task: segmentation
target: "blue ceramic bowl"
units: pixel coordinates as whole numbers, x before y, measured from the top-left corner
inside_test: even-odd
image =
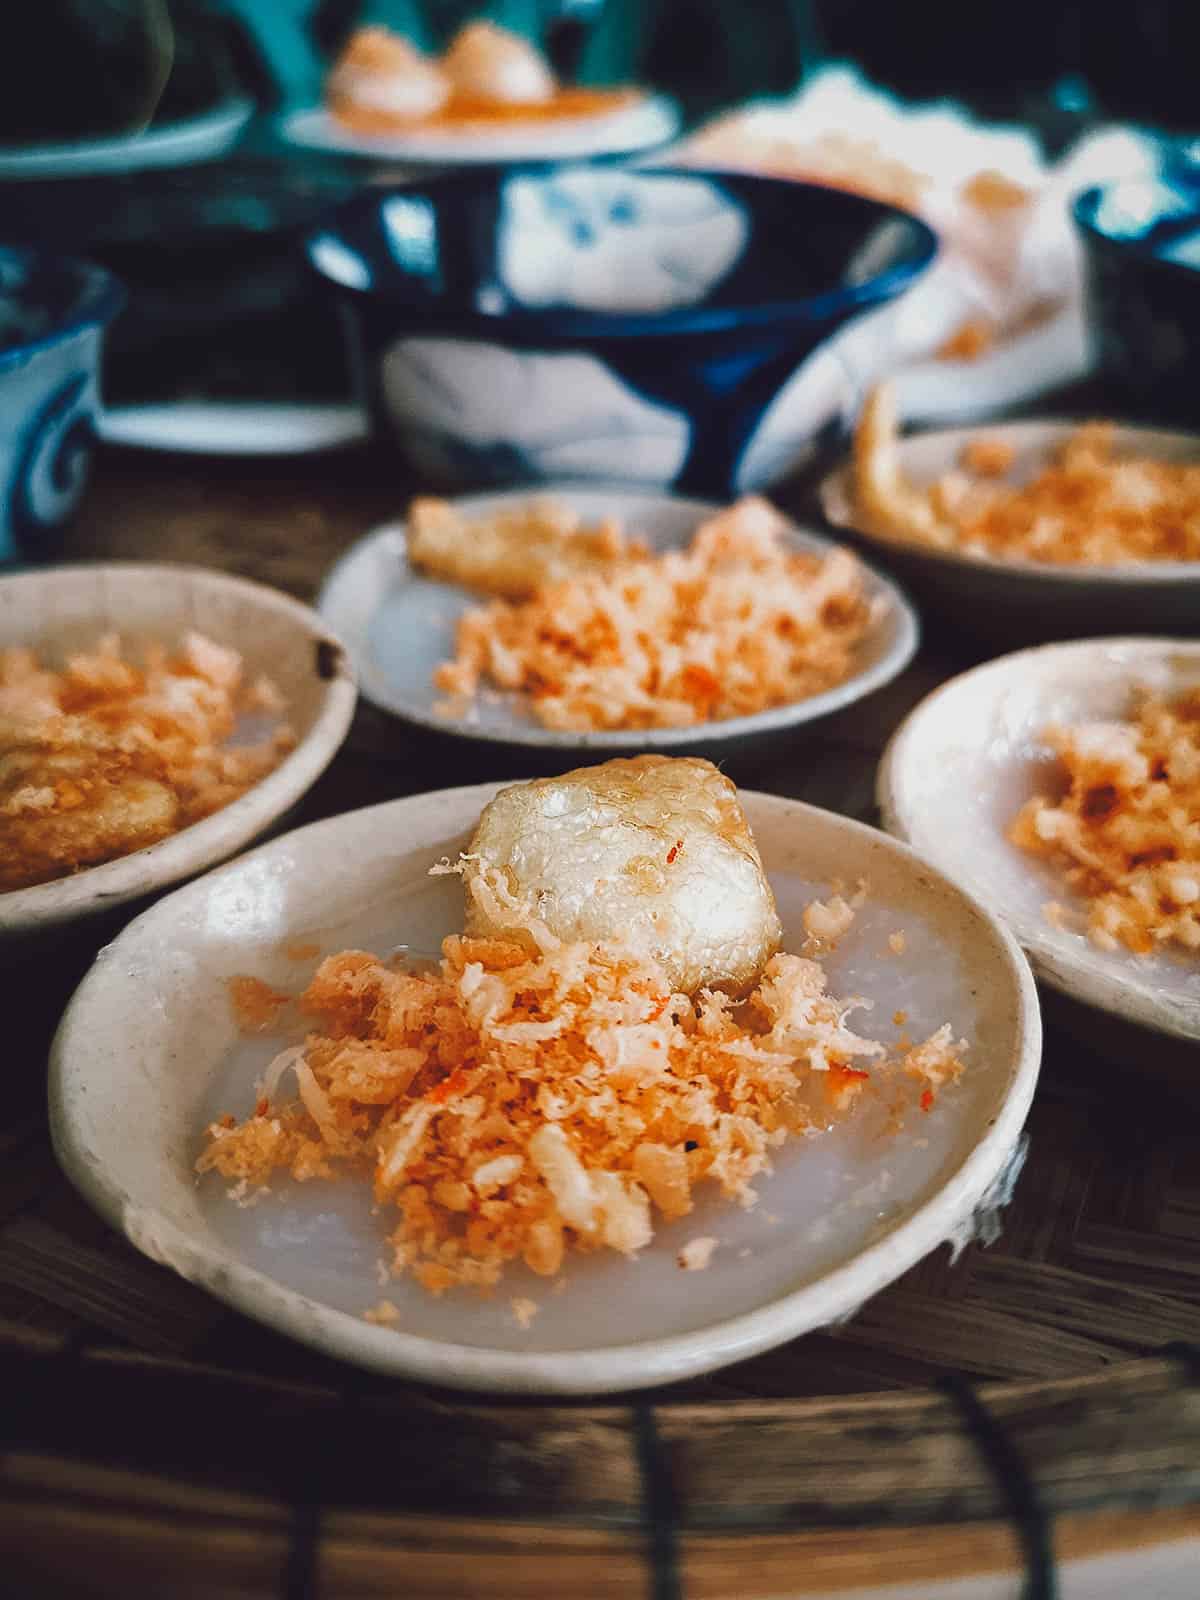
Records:
[[[1165,161],[1161,172],[1088,189],[1075,198],[1072,211],[1085,249],[1090,323],[1097,368],[1111,394],[1118,397],[1123,415],[1193,428],[1200,423],[1200,387],[1196,380],[1196,360],[1200,352],[1200,166],[1178,155]]]
[[[0,562],[31,559],[47,553],[52,533],[76,507],[87,479],[99,402],[97,385],[100,348],[105,328],[124,304],[124,290],[106,271],[90,264],[23,248],[0,246]]]
[[[923,222],[886,205],[833,189],[758,177],[688,171],[581,166],[545,170],[477,170],[357,195],[308,240],[308,257],[341,306],[359,378],[380,425],[393,431],[418,470],[460,487],[592,477],[715,497],[764,486],[794,469],[818,442],[843,428],[857,396],[833,337],[850,319],[894,301],[933,261],[937,238]]]

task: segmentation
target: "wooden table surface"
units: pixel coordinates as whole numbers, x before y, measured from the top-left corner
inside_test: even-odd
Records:
[[[999,1243],[967,1249],[954,1264],[943,1248],[864,1308],[850,1323],[670,1391],[672,1398],[838,1394],[922,1384],[949,1370],[992,1379],[1039,1379],[1084,1374],[1182,1339],[1200,1342],[1200,1136],[1137,1060],[1122,1075],[1051,1032],[1031,1132],[1030,1156]],[[48,1145],[43,1066],[50,1035],[88,952],[66,951],[51,964],[44,959],[4,979],[9,1036],[0,1124],[0,1378],[8,1347],[101,1344],[235,1370],[317,1382],[342,1369],[239,1316],[136,1253],[88,1211],[58,1172]],[[64,551],[66,559],[146,559],[194,562],[246,575],[310,600],[332,561],[368,528],[401,512],[410,489],[395,461],[363,453],[296,459],[225,461],[131,453],[104,454]],[[884,742],[901,715],[963,661],[933,633],[915,665],[893,686],[802,742],[783,737],[754,770],[728,769],[742,784],[784,793],[872,821],[874,770]],[[490,755],[470,745],[433,746],[363,705],[346,746],[301,806],[300,823],[410,792],[500,775]]]

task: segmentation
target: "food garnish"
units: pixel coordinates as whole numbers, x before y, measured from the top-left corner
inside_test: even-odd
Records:
[[[623,558],[646,555],[645,547],[629,540],[620,524],[611,517],[594,526],[585,526],[581,517],[567,506],[549,499],[533,499],[524,505],[483,517],[468,518],[449,501],[421,496],[411,503],[407,519],[406,546],[409,562],[429,575],[507,599],[525,599],[547,584],[590,573],[608,574]]]
[[[862,565],[842,547],[821,555],[794,550],[785,542],[785,520],[764,500],[750,496],[701,524],[687,548],[656,555],[618,554],[606,571],[582,573],[543,585],[522,601],[499,599],[466,612],[458,622],[455,656],[436,670],[434,684],[453,699],[445,709],[452,713],[485,687],[522,693],[533,716],[547,728],[578,730],[672,727],[743,716],[810,698],[845,680],[854,670],[856,648],[878,613],[880,603],[867,599]]]
[[[379,24],[356,29],[329,75],[325,93],[332,116],[352,131],[366,136],[439,130],[483,131],[514,122],[546,122],[615,111],[639,98],[638,89],[559,85],[542,53],[525,38],[480,18],[465,23],[440,58],[426,57],[404,37]]]
[[[1058,756],[1066,788],[1060,799],[1035,796],[1022,807],[1009,834],[1015,844],[1062,870],[1067,883],[1083,901],[1087,935],[1099,948],[1147,954],[1159,948],[1200,949],[1200,690],[1192,689],[1171,698],[1145,692],[1128,722],[1095,722],[1047,728],[1043,737]],[[1069,909],[1054,903],[1046,907],[1047,920],[1059,926],[1070,926]]]
[[[894,393],[883,383],[868,395],[855,434],[853,464],[854,510],[867,530],[888,538],[986,558],[1015,559],[1054,565],[1109,565],[1200,559],[1200,462],[1164,461],[1117,451],[1112,423],[1092,421],[1074,430],[1027,483],[1004,482],[1015,453],[1007,442],[982,435],[967,446],[959,466],[923,488],[907,480],[900,463]]]

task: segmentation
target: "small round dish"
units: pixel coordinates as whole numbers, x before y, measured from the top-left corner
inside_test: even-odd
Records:
[[[288,699],[286,715],[298,738],[297,746],[270,774],[224,808],[156,844],[64,878],[0,894],[0,946],[18,950],[27,939],[161,890],[228,858],[277,821],[301,798],[328,764],[348,731],[356,696],[353,673],[342,647],[311,609],[266,586],[216,572],[188,566],[114,563],[63,567],[0,578],[0,647],[28,645],[53,658],[60,652],[91,645],[105,632],[118,632],[130,647],[149,639],[173,645],[190,628],[240,652],[251,675],[266,673]]]
[[[683,1222],[662,1225],[636,1260],[600,1253],[567,1261],[563,1293],[520,1269],[508,1273],[492,1299],[454,1292],[435,1299],[406,1277],[381,1287],[375,1267],[387,1226],[357,1183],[287,1185],[248,1208],[230,1202],[220,1181],[197,1183],[193,1168],[205,1125],[216,1115],[253,1107],[255,1079],[278,1042],[237,1037],[226,980],[243,973],[296,991],[322,956],[344,948],[432,950],[463,922],[462,886],[427,869],[462,849],[494,784],[416,796],[340,816],[279,838],[157,903],[103,951],[68,1008],[51,1053],[50,1108],[56,1157],[85,1198],[139,1249],[243,1312],[323,1352],[382,1373],[485,1391],[579,1393],[639,1388],[718,1368],[846,1316],[944,1240],[970,1237],[976,1212],[1001,1198],[1037,1077],[1042,1033],[1032,976],[1016,944],[987,911],[901,845],[876,830],[800,803],[743,791],[742,800],[778,900],[788,948],[796,948],[802,908],[837,880],[866,878],[870,898],[826,965],[835,993],[870,993],[878,1003],[859,1026],[891,1045],[899,1034],[892,1007],[903,1007],[914,1038],[946,1021],[971,1040],[966,1074],[918,1123],[886,1139],[858,1123],[783,1147],[753,1209],[707,1199]],[[675,1262],[682,1243],[701,1233],[720,1241],[708,1270],[682,1273]],[[361,1314],[385,1294],[399,1310],[396,1327],[372,1326]],[[509,1298],[529,1293],[541,1306],[530,1328],[520,1327]],[[889,935],[904,929],[905,955],[891,953]],[[311,959],[288,960],[301,940]]]
[[[457,586],[417,574],[408,566],[404,524],[395,522],[375,530],[353,546],[330,572],[318,596],[317,610],[350,651],[364,696],[382,709],[431,731],[490,743],[561,752],[593,752],[605,758],[634,749],[681,753],[719,749],[729,752],[767,736],[811,724],[853,704],[895,678],[913,658],[920,634],[916,614],[899,589],[867,567],[867,593],[886,598],[886,610],[857,648],[856,669],[848,679],[819,695],[754,715],[686,727],[628,731],[559,731],[538,725],[517,695],[481,694],[468,715],[449,716],[436,709],[446,696],[433,685],[434,668],[453,654],[456,620],[481,597]],[[568,505],[589,522],[613,515],[656,550],[683,546],[701,521],[718,509],[712,503],[615,489],[557,483],[540,496]],[[485,517],[528,501],[527,490],[459,498],[453,503],[468,517]],[[795,549],[821,554],[832,548],[827,540],[794,527],[788,537]]]
[[[679,109],[671,98],[654,94],[598,114],[565,118],[558,122],[535,120],[484,129],[468,126],[458,130],[444,127],[373,136],[357,133],[343,124],[325,107],[313,107],[289,113],[279,125],[283,140],[303,147],[420,167],[554,161],[604,156],[624,156],[645,153],[674,139],[680,127]]]
[[[1175,1066],[1176,1056],[1164,1056],[1161,1038],[1129,1055],[1129,1038],[1112,1030],[1123,1023],[1177,1041],[1194,1078],[1200,1041],[1200,962],[1100,950],[1085,935],[1051,923],[1044,911],[1050,901],[1071,907],[1073,898],[1053,868],[1010,844],[1006,831],[1023,803],[1036,793],[1052,792],[1056,761],[1040,740],[1047,724],[1124,718],[1134,689],[1144,684],[1168,691],[1200,682],[1200,643],[1144,638],[1113,638],[1052,645],[1008,655],[958,676],[919,703],[892,737],[879,771],[878,796],[885,826],[996,912],[1022,943],[1041,982],[1094,1014],[1094,1028],[1072,1007],[1063,1019],[1083,1026],[1107,1054],[1115,1051],[1149,1070]]]
[[[857,540],[899,576],[921,602],[991,642],[1018,645],[1115,632],[1194,632],[1200,612],[1200,562],[1144,562],[1115,566],[1066,566],[935,550],[883,535],[858,519],[851,464],[845,463],[824,480],[818,492],[827,521]],[[899,441],[898,458],[905,475],[920,487],[958,466],[963,446],[980,437],[1011,444],[1016,454],[1010,477],[1015,481],[1032,476],[1079,423],[1056,419],[993,424],[918,433]],[[1200,435],[1123,425],[1114,430],[1115,449],[1168,461],[1200,461]]]

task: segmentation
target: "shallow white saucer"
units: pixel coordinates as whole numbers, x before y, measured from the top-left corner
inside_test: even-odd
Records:
[[[630,748],[669,751],[718,746],[732,750],[746,742],[816,722],[859,701],[897,676],[913,658],[920,633],[915,613],[899,588],[868,567],[867,593],[886,598],[886,610],[857,647],[855,669],[848,679],[820,695],[754,715],[684,727],[631,731],[558,731],[537,724],[519,695],[481,694],[467,715],[447,716],[437,708],[446,698],[432,682],[435,666],[452,655],[458,617],[480,599],[463,588],[415,574],[407,564],[404,524],[396,522],[375,530],[350,548],[325,579],[316,608],[351,651],[364,695],[380,708],[430,730],[488,742],[533,748],[613,754]],[[616,515],[628,529],[659,550],[686,544],[698,523],[717,509],[712,504],[653,493],[551,483],[537,489],[462,497],[453,502],[469,517],[483,517],[534,498],[555,500],[573,507],[587,522]],[[793,527],[788,536],[795,548],[820,554],[832,547],[823,537]]]
[[[151,640],[174,646],[184,631],[194,629],[242,654],[250,679],[265,672],[287,697],[287,717],[299,740],[277,768],[228,805],[156,844],[55,881],[0,894],[0,953],[21,956],[34,934],[56,935],[63,925],[104,912],[174,884],[228,858],[275,823],[303,796],[333,757],[349,729],[356,699],[355,680],[344,650],[310,608],[270,587],[219,572],[176,564],[94,563],[27,572],[0,578],[0,647],[29,646],[56,665],[64,652],[91,646],[105,633],[118,632],[129,647]]]
[[[883,535],[859,518],[854,498],[852,468],[848,462],[829,475],[819,488],[822,508],[831,525],[850,534],[913,589],[914,596],[989,639],[1012,646],[1079,636],[1132,631],[1194,631],[1200,614],[1200,562],[1141,562],[1107,566],[1066,566],[937,550]],[[898,457],[905,474],[916,484],[925,486],[958,465],[964,445],[980,437],[1009,443],[1016,453],[1010,480],[1028,479],[1079,424],[1061,419],[979,425],[917,433],[900,440]],[[1121,425],[1114,432],[1115,449],[1163,460],[1200,462],[1200,435]]]
[[[97,420],[97,433],[106,444],[165,452],[243,456],[263,456],[304,454],[338,448],[366,439],[370,428],[365,409],[351,404],[314,405],[262,402],[181,401],[127,406],[105,410]]]
[[[684,1221],[663,1227],[635,1261],[603,1252],[567,1261],[563,1293],[518,1267],[490,1300],[462,1291],[434,1299],[408,1278],[381,1285],[376,1272],[388,1219],[372,1215],[366,1184],[283,1183],[250,1208],[229,1202],[219,1179],[198,1182],[192,1169],[207,1121],[226,1110],[245,1115],[254,1105],[254,1081],[279,1041],[238,1038],[225,981],[247,973],[298,991],[322,955],[349,947],[430,951],[463,922],[459,880],[427,876],[430,864],[461,849],[494,784],[416,796],[340,816],[281,837],[160,901],[104,949],[70,1005],[53,1046],[50,1081],[52,1135],[59,1163],[90,1203],[142,1251],[245,1313],[317,1349],[379,1372],[482,1390],[571,1393],[634,1389],[717,1368],[844,1317],[943,1241],[966,1236],[1003,1181],[1034,1091],[1042,1040],[1030,969],[1010,936],[979,906],[886,834],[792,800],[742,793],[794,949],[803,907],[837,878],[869,880],[871,900],[826,966],[837,994],[868,993],[878,1001],[855,1025],[889,1043],[898,1037],[897,1008],[914,1038],[947,1021],[972,1041],[966,1075],[927,1115],[914,1110],[900,1134],[889,1138],[871,1113],[829,1134],[783,1147],[752,1211],[709,1197]],[[721,1241],[707,1271],[682,1272],[675,1261],[681,1244],[701,1234]],[[361,1316],[384,1295],[399,1308],[397,1327],[372,1326]],[[541,1307],[528,1330],[515,1319],[511,1296],[529,1296]],[[887,940],[901,928],[908,947],[897,957]],[[319,953],[290,961],[298,940]]]

